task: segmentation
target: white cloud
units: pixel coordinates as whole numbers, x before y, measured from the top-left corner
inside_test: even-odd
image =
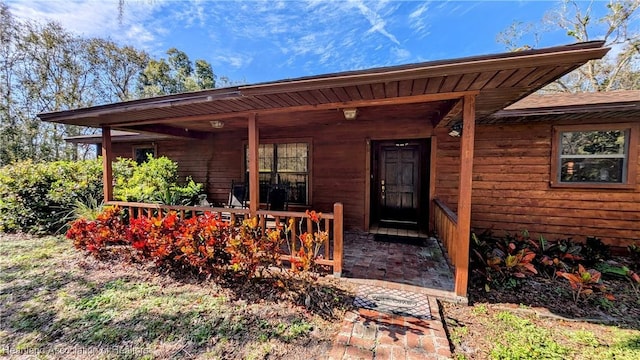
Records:
[[[164,5],[166,1],[131,1],[125,2],[123,15],[120,22],[117,1],[97,1],[63,0],[41,1],[9,0],[8,4],[13,15],[23,20],[32,20],[40,22],[54,21],[59,23],[70,32],[87,37],[101,37],[147,49],[151,48],[158,39],[158,34],[163,30],[162,26],[154,21],[153,13]]]
[[[162,57],[167,47],[175,47],[187,51],[192,58],[203,58],[211,62],[220,74],[250,72],[252,64],[259,68],[267,62],[273,67],[292,69],[300,75],[347,70],[386,65],[410,61],[412,55],[405,44],[412,38],[428,35],[427,23],[420,23],[426,18],[429,8],[426,4],[409,2],[356,0],[340,1],[313,0],[301,1],[278,0],[226,1],[201,0],[189,1],[161,0],[126,0],[122,22],[118,21],[118,0],[60,0],[46,1],[9,0],[12,11],[22,18],[55,20],[71,31],[88,36],[108,37],[120,43],[130,44]]]
[[[396,47],[392,47],[391,52],[397,62],[402,62],[406,60],[411,57],[411,52],[405,49],[403,49]]]
[[[370,8],[366,6],[362,0],[350,0],[361,13],[370,23],[371,27],[368,31],[368,33],[378,32],[393,42],[398,45],[400,44],[396,37],[390,33],[386,29],[386,22],[384,18]]]
[[[414,32],[419,39],[423,38],[429,34],[428,27],[426,20],[428,15],[429,3],[427,2],[422,3],[409,14],[408,18],[410,27],[414,30]]]
[[[213,57],[215,62],[219,64],[226,64],[233,68],[237,69],[245,67],[249,65],[253,61],[253,57],[248,54],[235,53],[231,51],[228,52],[222,51]]]
[[[171,8],[174,10],[174,17],[176,21],[183,23],[187,27],[195,27],[193,26],[205,27],[207,24],[208,17],[205,5],[208,2],[205,0],[194,0],[196,1],[184,2],[183,1],[182,6],[177,7],[175,6]]]

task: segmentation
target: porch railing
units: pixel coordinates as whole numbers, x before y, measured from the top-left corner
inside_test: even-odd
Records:
[[[447,251],[450,260],[455,269],[455,293],[460,296],[466,296],[467,291],[466,286],[468,279],[469,247],[468,245],[469,237],[459,235],[458,220],[457,215],[442,202],[438,199],[434,199],[434,223],[435,229],[439,237]]]
[[[458,219],[456,214],[438,199],[434,199],[434,226],[439,238],[446,249],[451,262],[455,266],[458,259],[456,255],[456,242],[458,237],[457,234],[458,229],[457,226]]]
[[[107,205],[116,205],[126,210],[130,218],[163,216],[174,210],[182,218],[201,215],[207,212],[216,214],[221,218],[227,218],[231,223],[235,223],[237,218],[250,216],[250,210],[246,209],[215,207],[185,206],[156,204],[132,202],[110,201]],[[331,267],[335,277],[341,276],[343,260],[343,205],[335,202],[332,213],[323,213],[320,220],[323,231],[327,231],[329,235],[327,239],[320,249],[322,258],[316,260],[317,264]],[[264,231],[269,227],[275,226],[275,224],[288,224],[291,218],[294,221],[289,239],[297,239],[300,231],[312,233],[316,230],[310,218],[303,212],[259,210],[256,215],[258,219],[258,226]],[[285,249],[291,252],[282,256],[282,260],[290,262],[296,259],[296,247],[300,244],[296,241],[290,241],[290,248]]]

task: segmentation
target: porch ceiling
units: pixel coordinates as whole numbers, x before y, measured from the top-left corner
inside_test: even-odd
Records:
[[[469,93],[477,95],[476,117],[480,123],[487,120],[489,116],[589,61],[604,56],[608,50],[601,41],[597,41],[543,49],[406,65],[340,73],[258,84],[172,95],[66,111],[38,114],[42,120],[62,123],[96,127],[107,126],[117,129],[189,136],[204,136],[208,132],[246,129],[248,116],[256,113],[261,127],[276,126],[294,126],[303,123],[345,122],[341,109],[353,107],[359,108],[357,121],[379,119],[391,121],[397,118],[429,119],[435,124],[446,125],[461,119],[457,98]],[[212,120],[223,120],[225,125],[222,129],[214,129],[208,122]]]

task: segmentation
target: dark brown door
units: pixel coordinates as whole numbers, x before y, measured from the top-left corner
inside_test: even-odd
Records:
[[[389,145],[380,144],[378,160],[377,190],[379,209],[378,208],[379,220],[382,225],[404,224],[411,225],[417,225],[420,205],[420,145],[401,143]]]

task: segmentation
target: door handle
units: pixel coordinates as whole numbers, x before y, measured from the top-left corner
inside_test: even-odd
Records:
[[[384,201],[385,197],[385,189],[386,191],[385,184],[385,180],[381,180],[381,196]]]

